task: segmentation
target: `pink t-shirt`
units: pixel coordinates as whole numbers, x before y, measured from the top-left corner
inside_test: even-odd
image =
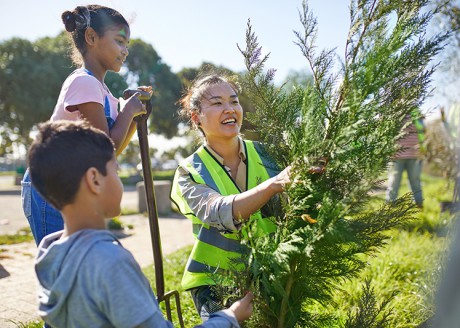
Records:
[[[52,121],[59,120],[78,120],[82,118],[81,114],[78,110],[71,112],[67,110],[67,107],[90,102],[94,102],[102,104],[103,107],[105,103],[105,97],[108,96],[110,107],[110,117],[115,120],[116,120],[118,113],[118,99],[113,96],[106,85],[102,83],[93,76],[88,74],[84,69],[77,69],[67,77],[62,86],[58,100],[50,120]]]

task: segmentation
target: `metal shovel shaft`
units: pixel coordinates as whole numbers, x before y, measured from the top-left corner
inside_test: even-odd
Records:
[[[162,254],[161,243],[159,231],[159,225],[154,187],[151,170],[151,166],[149,152],[148,139],[147,120],[139,120],[137,123],[137,128],[140,150],[147,204],[150,232],[154,259],[156,286],[157,299],[159,303],[163,301],[165,302],[166,312],[168,320],[172,322],[172,315],[170,298],[174,298],[180,327],[184,328],[184,324],[182,316],[179,294],[176,289],[165,294],[164,289],[164,278]]]
[[[164,274],[163,267],[161,243],[159,231],[159,226],[156,201],[150,161],[148,139],[147,120],[141,120],[137,122],[137,130],[139,142],[145,189],[151,238],[155,269],[156,289],[157,297],[160,301],[164,295]]]
[[[148,116],[152,110],[150,99],[152,94],[141,90],[124,90],[124,99],[128,98],[137,92],[140,94],[138,98],[146,104],[147,114],[136,117],[137,128],[140,150],[143,174],[147,205],[151,240],[154,259],[156,286],[156,291],[158,303],[164,301],[168,320],[172,322],[171,304],[170,300],[174,297],[180,327],[184,327],[181,309],[179,294],[176,289],[165,294],[164,287],[164,276],[162,255],[161,242],[159,230],[159,224],[153,179],[152,175],[150,158],[148,140],[148,133],[147,120]]]
[[[141,153],[142,172],[144,177],[144,184],[147,203],[147,209],[149,218],[150,238],[152,242],[153,258],[155,269],[155,273],[156,291],[158,303],[165,301],[166,314],[169,321],[172,321],[171,308],[171,298],[174,298],[176,304],[177,316],[181,327],[184,328],[184,321],[182,318],[182,310],[180,304],[179,292],[176,289],[165,294],[163,266],[163,256],[161,251],[160,228],[158,221],[158,216],[154,185],[152,175],[152,169],[150,163],[150,159],[147,124],[147,119],[152,109],[152,105],[150,101],[152,94],[142,90],[128,90],[123,91],[123,95],[125,99],[129,98],[135,93],[139,93],[138,98],[145,104],[147,112],[145,115],[137,116],[135,119],[137,127],[137,135],[139,139],[139,146]]]
[[[148,212],[149,225],[154,259],[157,297],[159,300],[163,298],[164,294],[164,279],[162,255],[160,235],[159,232],[159,225],[154,187],[151,169],[148,140],[148,132],[147,119],[152,109],[150,100],[151,98],[151,93],[141,90],[126,89],[123,93],[124,100],[138,93],[138,97],[146,106],[147,113],[136,117],[135,120],[137,124],[137,131],[139,142],[141,159]]]

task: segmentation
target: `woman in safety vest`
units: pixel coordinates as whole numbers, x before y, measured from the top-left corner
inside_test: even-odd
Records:
[[[237,234],[242,222],[250,218],[256,220],[257,230],[263,233],[273,232],[276,228],[271,221],[263,219],[260,209],[274,196],[283,191],[285,184],[289,183],[289,167],[279,173],[272,170],[258,143],[242,139],[240,133],[243,117],[243,110],[238,99],[239,88],[237,84],[224,76],[215,73],[197,78],[181,100],[181,114],[189,120],[193,128],[200,130],[204,137],[204,141],[197,151],[180,163],[175,175],[171,192],[171,199],[182,213],[192,220],[195,243],[186,266],[181,286],[191,292],[196,308],[202,319],[206,320],[210,313],[216,312],[226,306],[221,300],[213,294],[211,286],[216,284],[210,273],[230,268],[232,259],[239,257],[243,250]]]

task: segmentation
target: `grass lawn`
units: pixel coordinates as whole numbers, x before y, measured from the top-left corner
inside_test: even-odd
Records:
[[[201,323],[201,320],[197,313],[189,292],[183,290],[180,286],[183,270],[185,266],[192,248],[192,246],[187,246],[167,256],[164,260],[164,265],[165,291],[166,292],[173,290],[178,290],[180,295],[180,300],[183,319],[184,319],[185,327],[192,327]],[[142,269],[149,280],[154,291],[155,291],[155,275],[153,266]],[[175,303],[174,299],[171,299],[173,318],[173,323],[175,327],[179,327],[179,321],[177,320]],[[164,305],[164,301],[160,305],[162,308],[164,314],[166,313]]]
[[[29,227],[25,227],[27,228],[23,228],[16,232],[16,234],[12,234],[0,235],[0,245],[7,245],[16,244],[24,242],[32,241],[34,240],[33,236]]]
[[[424,198],[424,207],[417,215],[417,220],[409,225],[405,229],[391,232],[387,246],[375,257],[363,256],[368,265],[358,278],[346,281],[342,287],[344,292],[334,295],[338,306],[330,309],[331,313],[344,315],[357,303],[358,297],[357,291],[366,279],[370,281],[380,303],[395,292],[395,296],[387,307],[393,311],[390,317],[390,327],[416,327],[431,317],[434,313],[433,302],[437,283],[441,273],[442,263],[450,241],[449,228],[453,222],[453,216],[449,213],[440,213],[440,202],[452,200],[453,186],[447,184],[446,180],[423,175],[422,179]],[[403,176],[403,184],[400,191],[400,195],[409,191],[407,183],[407,177]],[[376,202],[383,202],[384,194],[377,195]]]

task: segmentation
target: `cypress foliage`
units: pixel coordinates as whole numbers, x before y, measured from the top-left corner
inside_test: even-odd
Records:
[[[429,92],[430,78],[436,66],[429,62],[443,47],[448,33],[427,37],[425,28],[435,13],[424,8],[428,0],[352,0],[350,8],[351,25],[346,45],[345,58],[338,72],[334,72],[335,58],[334,50],[326,50],[316,53],[314,42],[318,24],[304,1],[299,14],[304,31],[295,32],[297,43],[313,73],[314,84],[285,91],[273,84],[274,70],[263,71],[268,57],[263,55],[250,22],[248,22],[245,49],[241,49],[248,70],[244,85],[257,110],[248,117],[258,131],[275,166],[282,167],[292,165],[292,184],[287,186],[286,197],[280,197],[271,218],[280,228],[271,236],[259,236],[251,233],[251,221],[243,227],[242,240],[252,248],[252,252],[243,260],[246,270],[236,273],[234,279],[240,290],[253,290],[256,296],[254,314],[247,327],[325,327],[340,326],[357,327],[364,321],[368,327],[384,327],[389,312],[382,310],[386,303],[378,305],[372,295],[372,289],[366,283],[359,311],[351,314],[346,323],[338,323],[336,318],[320,312],[321,304],[332,302],[332,294],[344,280],[355,276],[366,266],[360,254],[375,254],[385,243],[387,230],[400,226],[412,218],[415,210],[409,194],[376,209],[368,206],[372,190],[381,183],[379,179],[396,150],[395,141],[400,135],[404,117],[420,107]],[[309,168],[327,162],[324,174],[312,173]]]

